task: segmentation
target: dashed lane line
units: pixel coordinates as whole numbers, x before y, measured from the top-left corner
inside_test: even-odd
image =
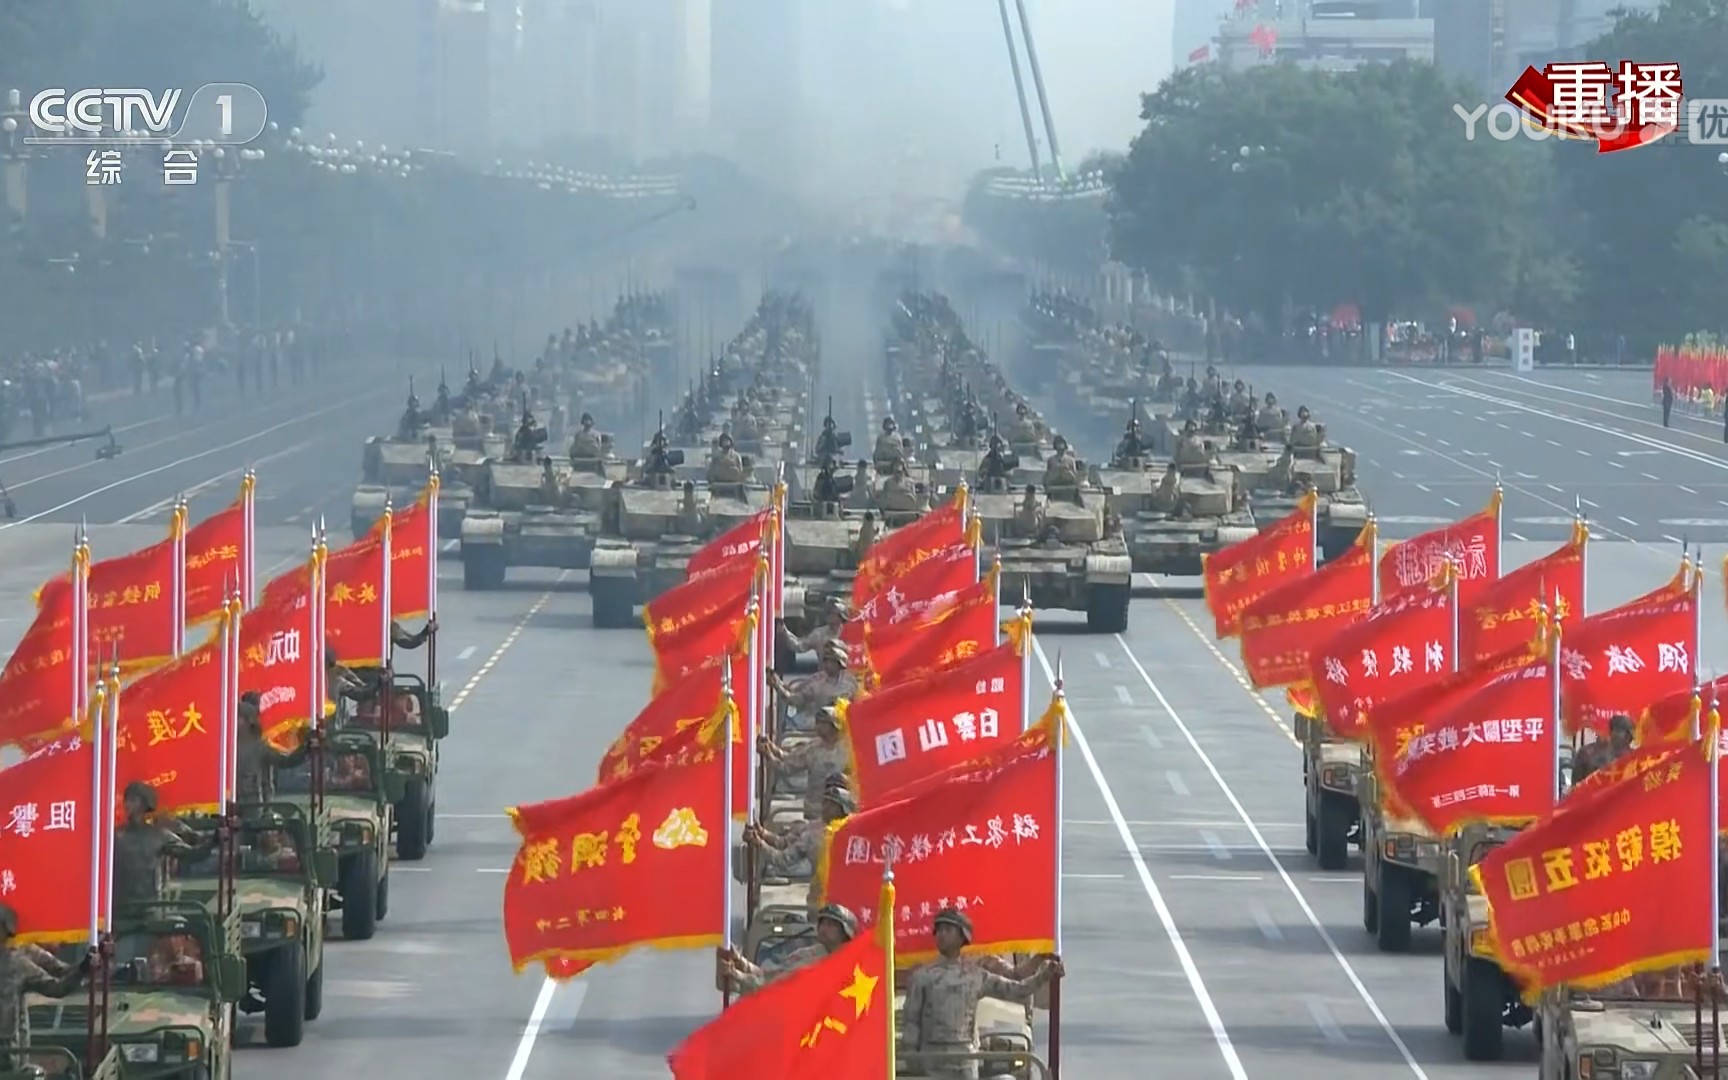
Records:
[[[1192,618],[1178,603],[1167,598],[1163,602],[1184,622],[1197,638],[1267,716],[1275,728],[1295,746],[1302,746],[1292,728],[1252,685],[1240,668],[1221,651]]]
[[[463,704],[528,627],[533,619],[550,601],[557,591],[556,586],[565,580],[570,571],[566,570],[560,572],[554,583],[554,587],[547,590],[533,603],[501,641],[497,647],[460,689],[448,708],[453,712]]]

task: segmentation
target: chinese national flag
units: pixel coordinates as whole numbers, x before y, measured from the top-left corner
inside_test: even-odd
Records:
[[[889,582],[860,606],[842,630],[842,640],[856,651],[869,632],[879,632],[912,620],[928,621],[954,602],[964,591],[979,580],[977,548],[966,542],[957,542],[937,551],[903,577]]]
[[[1696,589],[1678,592],[1666,586],[1623,606],[1562,626],[1563,708],[1569,731],[1590,729],[1604,735],[1614,714],[1637,717],[1648,704],[1692,687],[1700,597]]]
[[[174,655],[181,615],[174,606],[174,562],[179,545],[172,536],[137,552],[92,563],[88,573],[88,633],[92,660],[111,656],[117,646],[123,671],[133,672],[163,663]],[[47,582],[38,592],[38,605],[50,602],[56,594],[70,589],[70,574],[63,574]]]
[[[1674,692],[1657,700],[1646,707],[1638,718],[1637,743],[1642,746],[1691,741],[1696,737],[1693,725],[1705,703],[1728,698],[1728,676],[1721,676],[1695,689],[1688,687]]]
[[[738,1080],[754,1078],[781,1080],[883,1080],[891,1075],[895,1008],[893,982],[895,958],[886,934],[860,934],[827,957],[789,973],[738,1001],[679,1045],[667,1058],[674,1080]]]
[[[852,596],[853,606],[858,606],[892,582],[904,576],[936,553],[965,538],[965,493],[962,489],[949,502],[926,513],[916,521],[877,538],[859,561]]]
[[[189,626],[220,617],[229,594],[241,588],[244,574],[243,555],[246,543],[246,507],[244,494],[241,499],[189,529],[185,539],[187,561],[185,576],[185,617]]]
[[[1564,546],[1479,588],[1472,599],[1462,606],[1459,631],[1460,653],[1463,665],[1471,665],[1530,641],[1536,635],[1536,621],[1543,607],[1550,607],[1564,620],[1571,620],[1583,612],[1586,530],[1581,526],[1575,528],[1573,539]]]
[[[1371,520],[1350,550],[1312,573],[1287,582],[1242,609],[1239,626],[1244,667],[1253,686],[1260,688],[1285,685],[1307,679],[1312,651],[1332,635],[1360,619],[1372,607],[1375,530]]]
[[[711,722],[725,701],[725,657],[714,657],[706,664],[674,681],[665,691],[654,696],[605,752],[600,763],[597,782],[602,784],[627,775],[643,764],[663,760],[667,754],[680,752],[683,743],[678,737],[690,727],[709,724],[700,742],[709,749],[717,732]],[[735,817],[748,812],[750,753],[743,741],[744,732],[742,723],[734,728],[732,805]],[[746,677],[736,662],[732,671],[735,684]]]
[[[728,859],[730,816],[725,805],[725,771],[722,756],[699,747],[700,728],[686,729],[667,757],[576,796],[509,809],[521,842],[503,891],[503,923],[512,964],[518,972],[535,962],[545,963],[549,977],[563,977],[576,969],[566,962],[587,965],[612,961],[639,947],[703,949],[722,942],[725,890],[731,886]]]
[[[912,912],[949,903],[969,916],[974,925],[973,953],[1051,952],[1056,928],[1056,874],[1059,837],[1056,746],[1062,706],[1054,701],[1044,719],[1013,742],[897,790],[890,801],[849,816],[831,831],[818,869],[826,903],[843,903],[857,913],[861,929],[875,926],[883,914],[873,909],[885,860],[892,862],[901,906],[895,920],[896,953],[902,965],[923,962],[937,954],[929,919],[915,920]]]
[[[0,823],[0,904],[11,906],[18,918],[19,935],[13,943],[66,943],[86,939],[90,933],[92,847],[98,815],[91,807],[96,765],[94,746],[73,735],[42,746],[27,758],[0,772],[5,787],[8,818]]]
[[[140,780],[156,787],[161,813],[214,812],[221,805],[223,785],[221,727],[225,713],[222,659],[225,637],[219,632],[212,641],[127,685],[121,699],[115,778],[117,806],[126,784]]]
[[[260,723],[267,740],[278,746],[292,745],[296,733],[311,722],[315,705],[314,665],[322,660],[312,627],[312,606],[304,593],[271,606],[255,608],[242,614],[240,626],[238,687],[242,693],[255,690],[261,698]]]
[[[913,679],[927,678],[935,672],[978,655],[996,645],[999,622],[995,577],[988,574],[984,579],[964,589],[952,603],[927,619],[908,621],[876,632],[867,627],[863,647],[866,665],[878,688]]]
[[[1500,577],[1501,559],[1499,526],[1502,495],[1497,489],[1487,507],[1479,513],[1463,520],[1394,544],[1380,557],[1378,573],[1382,595],[1388,597],[1403,589],[1423,586],[1434,580],[1448,562],[1456,563],[1459,573],[1459,603],[1472,604],[1480,591]]]
[[[1252,538],[1238,542],[1203,558],[1203,578],[1206,606],[1213,616],[1217,638],[1224,639],[1236,635],[1243,609],[1298,575],[1308,574],[1314,569],[1316,493],[1308,492],[1292,512]]]
[[[1018,737],[1026,725],[1024,703],[1026,660],[1013,643],[1005,643],[925,678],[899,682],[844,706],[843,727],[850,742],[855,791],[861,807],[875,806],[904,786],[972,759]]]
[[[1389,707],[1378,708],[1370,728],[1376,771],[1392,805],[1409,811],[1441,836],[1469,824],[1522,825],[1554,809],[1558,730],[1554,716],[1554,668],[1548,660],[1533,658],[1513,667],[1477,667],[1444,685],[1398,699],[1416,707],[1408,712]]]
[[[413,505],[391,515],[391,594],[392,618],[399,620],[426,618],[433,610],[436,568],[439,549],[435,508],[432,503],[433,494],[429,487]],[[382,518],[374,525],[373,534],[381,534],[383,522]],[[326,611],[334,627],[335,613]]]
[[[1521,982],[1527,1002],[1558,983],[1589,990],[1641,973],[1707,961],[1716,932],[1711,902],[1716,886],[1717,843],[1711,835],[1710,772],[1707,744],[1689,743],[1672,747],[1665,758],[1639,776],[1597,790],[1586,798],[1568,797],[1562,811],[1523,831],[1490,853],[1469,872],[1490,907],[1490,921],[1500,964]]]
[[[1317,718],[1322,718],[1333,732],[1344,738],[1359,738],[1364,713],[1376,703],[1434,683],[1452,673],[1451,646],[1454,614],[1450,581],[1422,590],[1406,590],[1375,607],[1364,619],[1333,634],[1310,656],[1310,673]]]
[[[765,508],[708,542],[689,559],[686,570],[688,576],[693,577],[715,570],[730,568],[738,565],[753,566],[762,555],[764,544],[773,526],[773,508]]]
[[[32,624],[19,641],[0,676],[0,746],[15,744],[69,728],[73,721],[74,685],[80,677],[72,662],[74,590],[63,588],[43,597]]]

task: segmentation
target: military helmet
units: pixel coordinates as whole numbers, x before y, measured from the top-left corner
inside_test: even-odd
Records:
[[[579,421],[582,426],[590,426],[594,424],[594,419],[591,413],[587,412],[583,412],[580,417]]]
[[[135,780],[128,783],[123,792],[123,801],[134,800],[138,801],[146,813],[154,812],[157,807],[157,794],[155,788],[147,782]]]
[[[723,432],[718,436],[717,445],[723,449],[730,449],[733,445],[733,440],[730,432]]]
[[[832,415],[825,417],[823,424],[824,430],[831,431],[836,428],[836,422]]]
[[[1277,401],[1275,394],[1269,391],[1265,395],[1264,400],[1266,405],[1271,406],[1276,405]]]
[[[848,941],[854,938],[857,932],[857,919],[854,913],[844,905],[838,904],[828,904],[819,909],[816,916],[818,922],[825,919],[835,923],[841,930]]]
[[[973,936],[973,924],[967,915],[952,907],[947,907],[938,912],[933,919],[933,927],[938,928],[944,925],[951,926],[961,934],[965,943],[970,943]]]
[[[1064,436],[1058,434],[1053,437],[1052,444],[1052,448],[1057,452],[1061,452],[1067,450],[1069,445]]]
[[[1307,421],[1312,416],[1308,406],[1304,405],[1298,407],[1297,415],[1299,420]]]
[[[826,804],[832,804],[838,808],[843,815],[850,815],[856,812],[857,806],[855,797],[849,788],[842,786],[827,786],[823,792],[822,801]]]
[[[15,910],[9,905],[0,902],[0,932],[9,937],[18,934],[18,918]]]
[[[1029,412],[1029,409],[1025,402],[1021,402],[1016,405],[1016,411],[1017,415],[1023,418],[1027,416]]]
[[[822,656],[827,659],[833,659],[845,667],[849,664],[850,656],[849,650],[845,643],[838,641],[831,641],[824,646]]]
[[[896,422],[892,416],[882,418],[882,429],[885,433],[895,431],[897,427]]]
[[[840,725],[838,714],[833,706],[825,706],[818,711],[815,719],[816,723],[821,724],[825,723],[838,728]]]

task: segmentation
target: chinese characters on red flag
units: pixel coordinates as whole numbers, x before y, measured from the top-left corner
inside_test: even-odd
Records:
[[[1351,549],[1313,573],[1295,579],[1254,601],[1242,611],[1239,626],[1244,667],[1253,686],[1260,688],[1290,684],[1308,678],[1312,651],[1332,635],[1362,618],[1372,608],[1374,530],[1370,522]]]
[[[188,529],[186,536],[185,603],[187,624],[196,624],[219,617],[231,592],[243,586],[243,554],[247,536],[245,503],[243,498]]]
[[[979,580],[977,549],[967,542],[956,542],[936,551],[919,565],[902,577],[887,582],[883,588],[858,607],[847,629],[867,627],[879,629],[913,620],[930,619],[956,600],[961,592]]]
[[[681,751],[673,750],[671,760],[643,764],[630,774],[572,797],[515,808],[509,813],[522,841],[504,888],[504,928],[512,962],[518,972],[530,964],[558,958],[595,963],[611,961],[638,947],[699,948],[721,943],[730,822],[724,802],[725,769],[720,756],[680,763]],[[679,738],[694,747],[698,732],[692,728]]]
[[[678,1046],[667,1058],[674,1080],[740,1080],[751,1077],[780,1080],[882,1080],[889,1075],[895,1004],[892,998],[893,959],[875,934],[859,934],[832,954],[789,973],[737,1002]]]
[[[754,565],[763,550],[763,545],[772,527],[773,508],[764,508],[707,543],[690,557],[685,572],[690,577],[740,564]]]
[[[741,612],[763,570],[762,560],[723,564],[712,570],[692,576],[650,600],[644,607],[644,622],[650,643],[657,652],[672,646],[682,632],[724,608]]]
[[[72,661],[75,590],[66,587],[43,597],[32,624],[19,641],[0,676],[0,746],[13,744],[69,728],[74,710],[73,686],[78,677]]]
[[[93,829],[97,815],[89,811],[96,780],[96,756],[91,744],[74,735],[39,748],[27,758],[3,771],[6,795],[0,802],[0,902],[11,907],[18,916],[18,943],[64,943],[86,938],[91,933]]]
[[[418,619],[429,616],[433,609],[436,568],[439,547],[433,493],[429,490],[411,506],[392,515],[391,528],[391,617],[398,620]],[[381,530],[382,517],[376,529]]]
[[[1241,614],[1251,603],[1292,579],[1314,569],[1316,493],[1310,492],[1301,500],[1293,511],[1254,537],[1229,546],[1216,553],[1203,556],[1203,578],[1206,604],[1214,619],[1218,639],[1234,636],[1238,631]]]
[[[388,654],[389,618],[383,609],[385,549],[382,539],[366,539],[328,556],[323,571],[326,599],[324,637],[345,665],[366,667],[382,666]]]
[[[1443,679],[1453,670],[1450,649],[1454,614],[1449,585],[1421,590],[1407,590],[1374,608],[1366,618],[1331,635],[1310,657],[1310,673],[1319,714],[1334,733],[1347,738],[1359,734],[1364,713],[1375,703]]]
[[[900,906],[894,917],[898,962],[918,962],[936,955],[930,916],[948,905],[965,912],[974,923],[973,952],[1049,952],[1054,948],[1056,855],[1059,829],[1056,794],[1056,724],[1053,717],[992,752],[899,789],[888,802],[845,818],[831,833],[819,868],[826,903],[843,903],[858,914],[861,934],[883,916],[875,908],[884,862],[892,861]]]
[[[676,634],[658,640],[656,647],[654,693],[662,693],[675,682],[710,664],[718,657],[733,656],[735,685],[747,685],[743,659],[750,654],[759,618],[750,611],[744,598],[739,597],[730,606],[719,608],[696,621],[680,628]]]
[[[1563,708],[1569,730],[1589,729],[1605,735],[1613,715],[1637,716],[1648,704],[1693,686],[1692,656],[1697,644],[1698,596],[1694,593],[1665,593],[1562,625]]]
[[[878,631],[867,626],[863,648],[866,664],[878,688],[928,677],[940,670],[976,656],[996,645],[999,622],[995,578],[991,576],[966,588],[954,602],[932,618],[904,622]]]
[[[639,764],[656,757],[662,745],[679,733],[710,718],[722,699],[725,673],[724,657],[714,657],[708,663],[688,673],[651,698],[602,756],[596,782],[602,784],[627,774]]]
[[[901,578],[939,552],[964,538],[964,493],[958,493],[949,502],[926,513],[916,521],[878,537],[860,558],[852,596],[853,606],[859,606],[894,580]]]
[[[958,765],[1018,737],[1027,724],[1024,716],[1025,660],[1009,642],[922,679],[898,683],[845,706],[843,726],[851,745],[855,792],[862,807],[875,805],[903,786]]]
[[[1561,548],[1478,588],[1462,610],[1459,631],[1461,663],[1466,667],[1534,640],[1538,632],[1538,619],[1544,607],[1568,622],[1583,612],[1587,532],[1580,526],[1571,542]]]
[[[140,551],[92,563],[88,575],[90,656],[108,659],[118,647],[122,669],[133,671],[161,663],[174,655],[180,617],[174,602],[174,561],[179,550],[176,540],[171,537]],[[62,575],[48,582],[39,593],[38,602],[47,605],[57,594],[70,588],[69,575]]]
[[[267,740],[279,746],[293,742],[291,736],[314,718],[314,669],[320,653],[312,626],[312,606],[305,594],[275,606],[256,608],[241,614],[238,685],[240,692],[257,691],[260,696],[260,724]]]
[[[1458,570],[1459,603],[1471,605],[1479,592],[1500,577],[1501,563],[1499,519],[1502,496],[1497,490],[1485,511],[1460,521],[1395,544],[1380,558],[1378,571],[1382,597],[1390,597],[1405,588],[1424,587],[1438,576],[1450,561]]]
[[[1585,798],[1568,797],[1563,811],[1525,830],[1489,854],[1470,873],[1488,901],[1497,954],[1506,970],[1520,979],[1528,1001],[1547,988],[1562,983],[1580,989],[1601,987],[1639,973],[1707,961],[1714,933],[1711,898],[1716,887],[1716,842],[1709,834],[1709,761],[1698,743],[1675,747],[1663,763]]]
[[[1551,811],[1556,795],[1557,728],[1554,716],[1554,671],[1548,660],[1532,659],[1519,666],[1496,670],[1493,666],[1474,669],[1440,687],[1413,694],[1375,710],[1376,720],[1370,724],[1375,751],[1375,767],[1395,806],[1405,808],[1442,836],[1470,823],[1523,824]],[[1428,707],[1401,713],[1402,703],[1428,695]]]
[[[151,784],[158,793],[158,810],[164,813],[214,812],[220,806],[223,787],[221,725],[225,716],[222,661],[223,637],[218,634],[215,640],[138,679],[125,689],[120,712],[115,775],[117,805],[126,784],[137,780]]]

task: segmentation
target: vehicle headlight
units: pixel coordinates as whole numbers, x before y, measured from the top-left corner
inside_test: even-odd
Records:
[[[1657,1073],[1658,1062],[1645,1060],[1628,1060],[1621,1064],[1620,1072],[1624,1080],[1653,1080]]]
[[[1327,766],[1322,771],[1322,784],[1329,787],[1346,787],[1352,783],[1350,771],[1345,766]]]
[[[361,846],[365,846],[371,844],[373,837],[373,829],[369,823],[361,822],[348,822],[343,825],[341,831],[342,840],[346,843]]]
[[[1485,957],[1493,957],[1495,953],[1495,944],[1490,928],[1477,928],[1471,930],[1469,939],[1470,951],[1475,955]]]
[[[395,767],[397,771],[412,775],[417,775],[421,772],[420,761],[417,757],[409,755],[400,755],[395,761]]]
[[[1424,842],[1419,844],[1417,849],[1419,858],[1427,859],[1438,858],[1440,853],[1440,849],[1438,843],[1432,842]]]
[[[259,921],[248,920],[242,923],[241,930],[241,935],[243,939],[257,939],[263,937],[263,924]]]
[[[126,1062],[140,1064],[154,1064],[160,1061],[160,1047],[156,1044],[150,1043],[124,1044],[122,1050],[123,1057]]]

